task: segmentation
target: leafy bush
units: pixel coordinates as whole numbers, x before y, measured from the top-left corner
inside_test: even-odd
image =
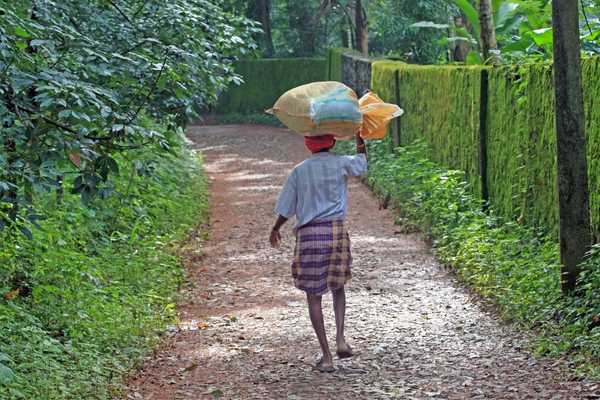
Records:
[[[48,216],[34,232],[34,241],[4,230],[0,250],[0,292],[5,296],[0,301],[0,399],[107,399],[118,393],[120,379],[156,342],[166,323],[174,318],[176,292],[183,279],[183,269],[171,246],[186,236],[198,219],[205,220],[207,208],[206,185],[198,158],[182,150],[168,156],[154,149],[133,152],[119,158],[119,174],[115,181],[115,195],[105,201],[95,200],[85,207],[76,195],[67,193],[58,205],[53,195],[44,195],[36,206]]]
[[[368,182],[378,196],[389,198],[399,213],[399,221],[419,227],[433,242],[440,259],[454,267],[461,276],[481,293],[494,299],[500,306],[504,316],[543,333],[537,345],[540,352],[556,354],[569,354],[582,367],[598,375],[600,359],[600,246],[596,246],[586,265],[581,280],[579,297],[563,298],[560,289],[559,249],[553,236],[499,217],[493,209],[483,212],[481,202],[472,192],[463,172],[448,170],[429,160],[427,145],[421,141],[389,153],[386,143],[369,143],[369,167]],[[339,151],[347,150],[349,146],[338,146]]]
[[[154,144],[167,151],[176,139],[173,134],[203,107],[214,103],[218,93],[241,78],[233,72],[232,64],[239,56],[250,53],[255,47],[251,37],[256,28],[249,20],[224,12],[220,1],[198,0],[134,0],[123,2],[93,0],[60,2],[23,0],[19,1],[3,1],[0,5],[0,164],[0,223],[12,225],[25,217],[36,218],[29,208],[39,195],[51,190],[61,190],[62,182],[77,183],[72,187],[86,201],[111,194],[110,176],[117,173],[117,155]]]

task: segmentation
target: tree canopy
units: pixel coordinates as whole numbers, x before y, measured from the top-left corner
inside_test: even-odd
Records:
[[[369,49],[372,55],[398,57],[410,62],[421,63],[442,63],[455,61],[473,63],[483,63],[478,1],[472,0],[361,0],[367,17]],[[228,0],[228,8],[244,13],[266,27],[265,34],[256,35],[261,44],[260,51],[264,56],[291,57],[323,54],[328,47],[357,47],[355,39],[356,29],[355,10],[357,0],[311,0],[300,2],[285,0]],[[498,47],[504,60],[511,62],[527,59],[543,59],[552,57],[551,1],[547,0],[491,0],[493,25]],[[582,48],[585,53],[596,54],[600,52],[600,2],[596,0],[580,0]]]
[[[47,0],[23,1],[1,0],[0,6],[0,119],[2,124],[0,160],[0,223],[14,222],[25,216],[35,220],[35,213],[26,211],[34,201],[36,193],[56,189],[60,191],[65,183],[86,201],[111,195],[113,191],[109,176],[118,171],[117,155],[142,147],[154,147],[157,151],[170,149],[174,135],[181,134],[181,127],[202,108],[215,102],[218,94],[231,83],[240,82],[231,65],[238,57],[247,55],[256,48],[251,37],[257,30],[257,23],[224,10],[220,1],[196,0],[133,0],[125,2],[91,0],[87,1],[57,1]]]

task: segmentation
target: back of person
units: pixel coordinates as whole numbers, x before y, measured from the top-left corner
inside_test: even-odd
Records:
[[[296,228],[303,226],[313,221],[324,221],[342,219],[346,217],[347,201],[347,182],[348,176],[358,176],[366,172],[367,166],[366,158],[363,153],[355,156],[340,156],[326,151],[316,153],[295,167],[289,175],[279,200],[277,210],[282,215],[287,217],[296,216]]]

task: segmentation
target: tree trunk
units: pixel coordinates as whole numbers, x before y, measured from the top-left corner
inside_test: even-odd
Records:
[[[348,28],[346,22],[346,18],[344,18],[342,22],[340,24],[340,31],[341,45],[344,49],[349,47],[349,43],[348,36],[349,38]]]
[[[270,7],[270,0],[258,0],[258,2],[260,9],[261,22],[263,26],[264,35],[264,39],[266,47],[266,55],[271,57],[274,53],[274,48],[273,44],[271,28]]]
[[[319,21],[314,18],[315,14],[315,10],[310,8],[310,5],[304,2],[293,0],[287,0],[287,9],[289,25],[292,30],[296,32],[298,36],[298,40],[293,44],[294,48],[294,56],[305,57],[315,56],[316,48],[316,40]]]
[[[355,28],[356,32],[355,37],[356,42],[354,47],[361,52],[365,56],[369,56],[368,41],[368,21],[366,12],[362,4],[362,0],[355,0]]]
[[[554,70],[557,149],[557,175],[559,206],[562,285],[563,292],[567,294],[572,293],[576,285],[580,270],[579,265],[583,260],[591,244],[588,183],[586,149],[585,124],[581,77],[581,65],[578,0],[552,0],[552,8],[554,45]]]
[[[462,62],[466,60],[467,56],[471,49],[470,42],[465,40],[456,42],[454,48],[453,47],[452,60],[455,61]],[[463,27],[468,29],[468,25],[462,17],[458,17],[454,19],[454,28],[459,28]]]
[[[271,27],[270,8],[270,0],[254,0],[249,3],[248,10],[248,16],[260,22],[263,32],[259,37],[259,42],[262,43],[265,56],[269,57],[274,54],[274,50]]]
[[[481,31],[480,35],[481,37],[482,55],[485,62],[488,63],[497,64],[499,61],[497,56],[494,52],[497,48],[497,44],[493,19],[493,13],[492,0],[479,0],[479,18],[481,27]]]

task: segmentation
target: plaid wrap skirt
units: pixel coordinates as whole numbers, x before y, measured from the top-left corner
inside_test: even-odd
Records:
[[[342,219],[332,221],[315,221],[296,229],[296,243],[292,265],[292,274],[296,287],[310,294],[321,295],[333,290],[341,288],[351,277],[351,268],[352,260],[349,236]]]

